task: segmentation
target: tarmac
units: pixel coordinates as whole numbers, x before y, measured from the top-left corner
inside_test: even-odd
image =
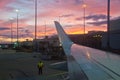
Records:
[[[40,61],[41,60],[40,57],[40,53],[33,53],[17,52],[13,51],[13,54],[11,50],[10,54],[9,51],[4,51],[0,50],[0,80],[63,80],[57,77],[61,77],[58,75],[62,75],[66,74],[68,73],[63,71],[52,69],[48,66],[52,63],[57,62],[59,61],[57,60],[50,60],[48,61],[42,60],[43,62],[44,63],[43,74],[41,75],[38,74],[37,64],[39,60]],[[65,76],[61,76],[63,77]]]

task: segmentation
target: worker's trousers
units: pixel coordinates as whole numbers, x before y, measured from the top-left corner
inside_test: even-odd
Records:
[[[43,73],[42,70],[42,68],[39,68],[39,72],[38,73],[39,75]]]

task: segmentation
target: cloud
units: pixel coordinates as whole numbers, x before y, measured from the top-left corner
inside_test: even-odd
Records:
[[[107,21],[98,21],[96,22],[87,22],[87,24],[90,24],[95,26],[99,26],[103,25],[107,23]]]
[[[78,21],[84,19],[80,17],[74,19]]]
[[[60,16],[61,17],[70,17],[75,15],[72,14],[68,14]]]
[[[0,0],[0,9],[7,5],[8,4],[14,1],[15,0]]]
[[[1,31],[6,30],[10,30],[10,28],[0,27],[0,29]]]
[[[78,26],[76,27],[81,26],[83,25],[81,24],[73,24],[71,25],[66,25],[63,27],[68,27],[69,28],[74,27]]]
[[[75,0],[75,3],[78,4],[82,4],[83,2],[83,0]]]
[[[2,35],[1,36],[1,37],[8,38],[12,37],[11,36],[6,34]]]
[[[97,21],[101,19],[107,19],[107,16],[103,14],[98,14],[100,15],[91,15],[84,17],[88,20],[93,19],[91,20]]]
[[[120,19],[120,16],[116,16],[118,17],[113,17],[112,20],[115,20]]]
[[[87,22],[87,24],[90,24],[96,26],[100,26],[106,24],[107,24],[107,20],[103,20],[105,21],[101,21],[91,22]],[[116,17],[111,20],[110,23],[113,22],[115,22],[116,20],[116,22],[119,21],[120,21],[120,16],[118,17]],[[114,25],[115,25],[115,24],[114,23]]]
[[[24,31],[23,29],[20,33],[22,34],[18,36],[21,38],[27,38],[25,37],[33,38],[33,36],[34,36],[30,30],[26,29]]]
[[[55,0],[56,3],[60,3],[60,0]]]
[[[23,34],[18,36],[21,38],[25,38],[30,37],[28,38],[33,38],[35,36],[32,34]]]
[[[85,17],[86,20],[89,20],[98,21],[102,19],[103,20],[107,19],[107,16],[103,14],[97,14],[99,15],[95,14],[97,15],[90,15]],[[77,20],[78,20],[78,21],[83,19],[83,17],[78,17],[74,19]]]
[[[75,4],[79,4],[83,3],[83,0],[68,0],[68,3],[70,2],[71,3]],[[67,0],[55,0],[56,3],[65,3]]]

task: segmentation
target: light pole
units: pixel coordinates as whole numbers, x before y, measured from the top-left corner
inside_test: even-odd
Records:
[[[83,12],[84,10],[83,15],[84,17],[83,18],[84,30],[84,36],[85,34],[85,10],[87,6],[86,4],[83,4]]]
[[[85,26],[85,10],[87,6],[85,3],[84,3],[82,7],[83,7],[83,24],[84,30],[83,28],[84,38],[83,39],[85,45],[85,30],[86,32],[85,28],[86,24]]]
[[[38,51],[38,47],[37,40],[36,41],[37,37],[37,0],[35,0],[35,51],[37,52]]]
[[[45,22],[45,39],[47,35],[46,32],[46,20]]]
[[[17,42],[18,44],[19,37],[18,32],[19,34],[18,26],[19,28],[19,21],[18,16],[19,10],[17,9],[15,10],[17,14]]]
[[[110,49],[110,0],[108,0],[107,7],[107,48]]]
[[[37,38],[37,0],[35,0],[35,41]]]
[[[13,23],[13,18],[10,18],[11,28],[11,45],[13,41],[13,29],[12,31]]]

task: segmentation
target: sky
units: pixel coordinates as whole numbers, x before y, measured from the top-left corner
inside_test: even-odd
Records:
[[[106,21],[107,19],[107,0],[37,0],[37,38],[39,39],[45,36],[45,26],[46,28],[46,35],[49,36],[56,35],[57,33],[55,28],[54,21],[59,21],[63,27],[67,34],[83,34],[84,30],[83,31],[84,27],[83,25],[84,11],[83,4],[85,4],[87,5],[85,9],[85,21],[86,27],[85,25],[85,30],[86,34],[88,31],[106,31],[107,29]],[[13,40],[14,41],[16,41],[16,34],[17,28],[16,30],[17,22],[17,14],[15,10],[17,9],[19,10],[18,15],[18,21],[19,21],[18,25],[19,41],[25,41],[26,39],[31,40],[35,39],[34,38],[35,24],[35,0],[0,0],[0,43],[9,42],[11,41],[11,28],[12,26]],[[110,3],[111,8],[110,13],[110,19],[119,19],[120,17],[120,8],[119,10],[120,4],[120,0],[111,0],[111,5]]]

